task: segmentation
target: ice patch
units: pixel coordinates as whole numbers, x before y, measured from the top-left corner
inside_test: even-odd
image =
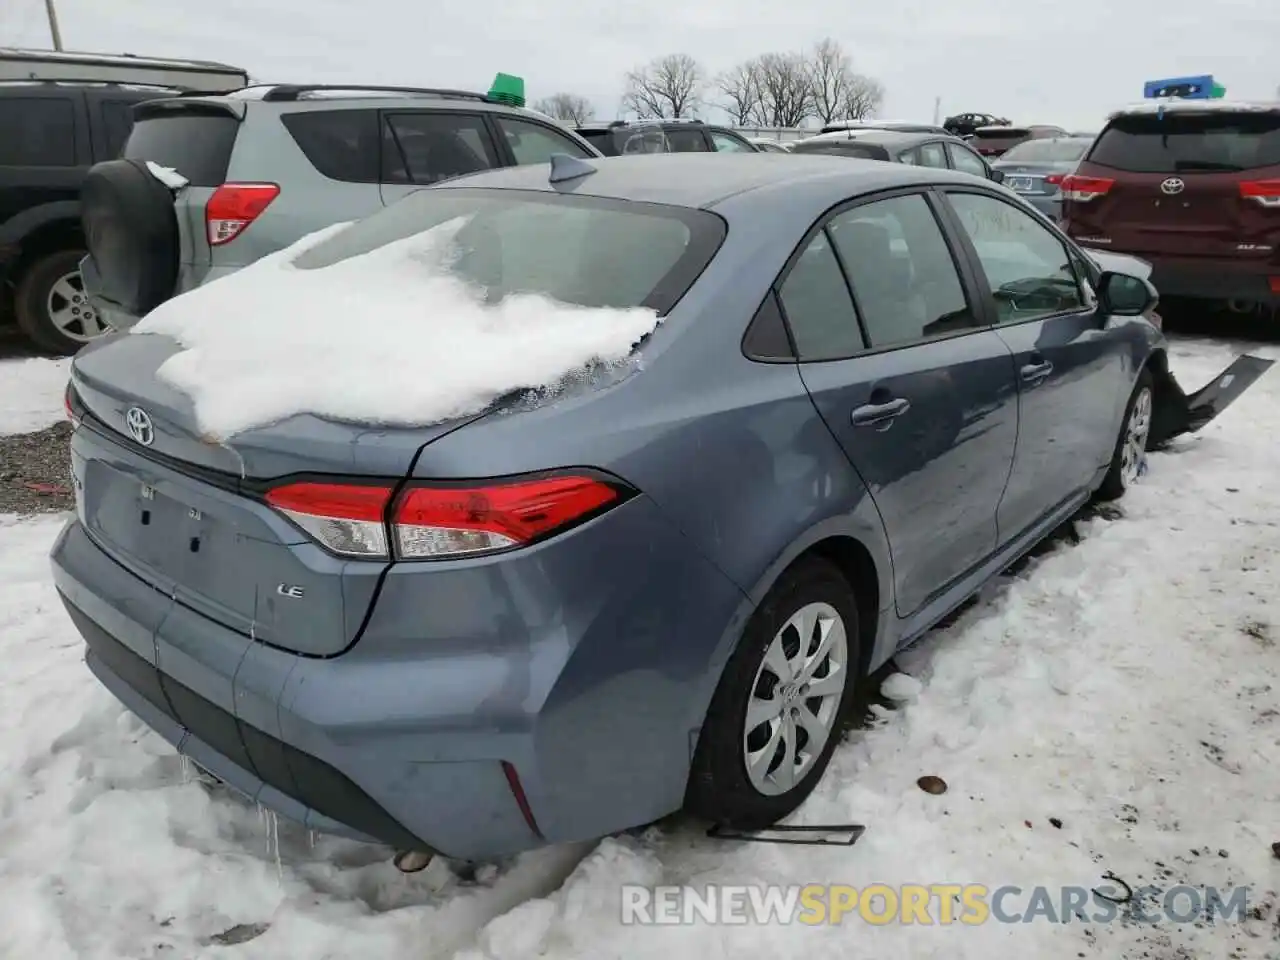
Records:
[[[446,271],[451,240],[466,221],[462,218],[325,268],[302,270],[293,265],[298,255],[347,225],[332,226],[231,275],[166,302],[133,328],[133,334],[167,334],[186,348],[159,367],[158,377],[192,397],[200,431],[216,440],[305,413],[342,421],[394,426],[428,425],[478,413],[502,395],[525,389],[555,388],[571,375],[596,365],[621,362],[660,321],[655,311],[644,308],[591,308],[557,302],[537,294],[510,295],[492,306],[482,302],[479,291]]]
[[[146,167],[153,177],[171,189],[179,190],[188,185],[189,181],[174,169],[160,165],[152,161],[146,161]]]
[[[909,701],[917,697],[923,689],[922,683],[916,678],[904,673],[894,673],[885,680],[881,687],[881,693],[887,699],[897,702]]]

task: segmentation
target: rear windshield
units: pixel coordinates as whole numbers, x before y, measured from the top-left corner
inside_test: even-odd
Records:
[[[1031,136],[1031,131],[1024,128],[999,128],[995,129],[983,129],[976,131],[975,136],[982,140],[1002,140],[1023,139]]]
[[[443,269],[481,289],[487,302],[496,302],[513,293],[537,293],[561,302],[592,307],[648,307],[663,315],[672,308],[717,252],[726,232],[722,219],[706,210],[531,191],[433,188],[417,191],[303,253],[294,263],[301,269],[323,268],[411,237],[452,221],[463,221],[446,249],[426,263],[428,268]]]
[[[1088,157],[1089,162],[1128,172],[1165,173],[1196,171],[1233,171],[1280,165],[1280,113],[1239,113],[1223,112],[1187,113],[1172,111],[1160,117],[1151,114],[1119,116],[1104,129]]]
[[[1015,162],[1068,162],[1080,159],[1089,145],[1088,140],[1065,140],[1042,139],[1028,141],[1014,147],[1002,156],[1001,160]]]
[[[618,151],[614,145],[613,131],[607,130],[584,130],[580,129],[576,132],[603,154],[607,156],[618,156]]]
[[[224,183],[239,124],[237,118],[224,114],[178,112],[159,116],[153,115],[135,122],[121,154],[127,159],[146,160],[175,170],[196,187],[214,187]]]
[[[792,153],[823,154],[853,158],[881,160],[887,159],[887,151],[883,147],[868,143],[862,143],[852,140],[840,140],[838,141],[803,141],[792,147]]]

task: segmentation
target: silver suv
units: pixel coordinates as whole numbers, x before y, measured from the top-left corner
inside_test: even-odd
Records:
[[[80,194],[88,253],[81,264],[85,288],[100,317],[114,329],[126,329],[165,300],[246,266],[328,225],[362,218],[421,187],[490,168],[545,162],[556,153],[585,158],[602,155],[586,141],[544,115],[523,107],[523,94],[502,91],[501,74],[489,94],[437,89],[299,85],[255,86],[223,95],[179,96],[143,102],[134,107],[135,121],[121,158],[94,166]]]

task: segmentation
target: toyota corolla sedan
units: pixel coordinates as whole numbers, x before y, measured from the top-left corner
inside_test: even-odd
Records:
[[[542,163],[442,182],[293,254],[294,275],[331,270],[446,222],[457,227],[451,271],[493,300],[529,291],[585,307],[649,308],[662,319],[625,364],[586,374],[557,392],[506,396],[478,413],[420,426],[374,426],[306,412],[217,441],[202,434],[191,399],[156,372],[182,345],[156,332],[111,335],[75,358],[68,393],[77,510],[51,551],[56,584],[98,680],[183,755],[256,802],[313,829],[384,843],[405,854],[477,861],[643,825],[678,810],[738,829],[762,828],[790,815],[819,782],[862,691],[858,681],[964,601],[1093,497],[1118,498],[1140,477],[1170,383],[1163,337],[1148,319],[1156,294],[1145,278],[1107,271],[1000,185],[955,171],[824,156],[685,154]],[[410,340],[381,353],[389,363],[418,364],[425,378],[456,357],[418,357]],[[368,337],[379,337],[379,316],[353,317]],[[380,369],[349,369],[353,384],[379,379]],[[423,308],[422,324],[451,323]]]

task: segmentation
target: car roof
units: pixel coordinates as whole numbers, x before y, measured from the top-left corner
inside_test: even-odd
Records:
[[[1217,99],[1209,100],[1171,99],[1152,99],[1138,102],[1117,109],[1109,115],[1108,120],[1121,116],[1147,115],[1167,113],[1280,113],[1280,101],[1252,101]]]
[[[692,152],[596,158],[585,161],[596,168],[596,173],[559,184],[549,183],[548,164],[532,164],[482,172],[435,184],[431,189],[482,188],[560,192],[639,202],[663,203],[694,208],[710,208],[727,199],[755,191],[792,189],[804,184],[820,193],[831,193],[832,201],[865,192],[929,182],[954,182],[971,184],[974,178],[954,171],[819,154],[806,154]]]
[[[821,135],[820,142],[837,144],[846,142],[878,145],[893,148],[905,148],[921,143],[943,141],[963,142],[959,137],[943,132],[923,132],[886,129],[864,129],[855,131],[854,136],[846,137],[836,133]],[[820,138],[809,138],[816,141]]]
[[[538,111],[489,99],[485,94],[460,90],[418,88],[369,87],[358,84],[347,86],[338,85],[300,86],[289,84],[258,84],[222,94],[208,94],[180,97],[183,101],[263,105],[275,106],[290,111],[379,108],[394,103],[428,104],[441,109],[464,109],[468,111],[498,111],[533,117],[545,121],[550,119]],[[295,88],[301,92],[286,99],[272,99],[269,94],[274,90],[289,90]],[[162,95],[154,99],[172,99]]]

